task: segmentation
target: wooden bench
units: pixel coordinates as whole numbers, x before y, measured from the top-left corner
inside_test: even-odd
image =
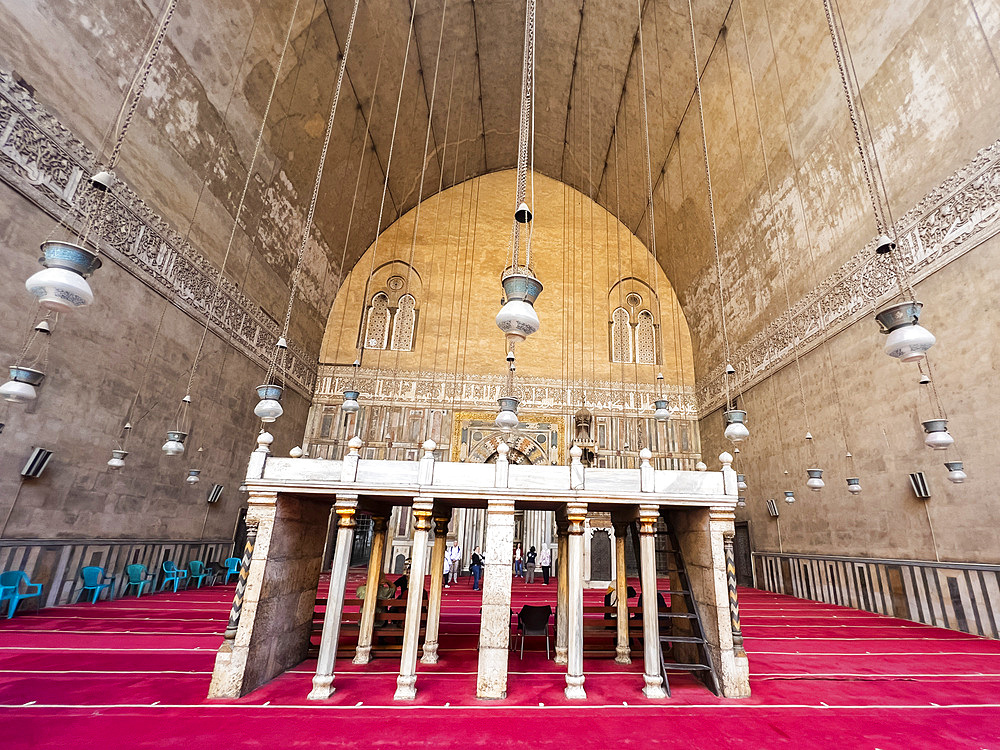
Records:
[[[374,627],[372,637],[372,658],[376,657],[377,653],[396,652],[401,651],[406,613],[406,599],[380,599],[381,609],[376,610]],[[362,599],[350,598],[344,600],[337,653],[337,658],[353,658],[360,633],[360,626]],[[312,634],[309,656],[314,658],[318,655],[327,598],[318,598],[314,609]],[[423,609],[420,622],[419,639],[421,643],[426,633],[427,605]]]

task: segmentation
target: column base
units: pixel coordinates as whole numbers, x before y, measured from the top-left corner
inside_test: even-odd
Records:
[[[555,649],[554,663],[558,665],[568,665],[568,650],[565,646],[561,648],[557,646]]]
[[[307,697],[310,700],[324,700],[330,698],[335,691],[332,683],[334,679],[333,675],[318,675],[313,677],[313,687]]]
[[[421,664],[436,664],[438,661],[438,643],[425,643],[423,647],[423,654],[420,660]]]
[[[400,675],[397,679],[397,688],[393,696],[394,700],[411,700],[415,699],[417,692],[415,688],[416,675]]]
[[[630,650],[628,646],[622,647],[620,646],[616,648],[616,654],[615,663],[623,665],[628,665],[632,663],[630,655]]]
[[[644,696],[648,699],[663,699],[667,697],[666,691],[662,685],[662,679],[659,675],[653,676],[643,674],[645,685],[642,691]]]
[[[574,676],[566,675],[566,685],[564,692],[566,698],[572,700],[586,700],[587,696],[586,692],[583,686],[586,678],[582,675],[578,676]]]
[[[353,664],[362,665],[368,664],[371,660],[371,646],[366,646],[364,647],[360,646],[356,648],[356,653],[352,661]]]

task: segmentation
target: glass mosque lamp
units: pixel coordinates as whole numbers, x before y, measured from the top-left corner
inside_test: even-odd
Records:
[[[662,396],[663,382],[664,378],[662,373],[657,374],[657,381],[658,389],[661,395],[660,398],[654,401],[655,410],[653,416],[656,421],[664,423],[670,420],[671,412],[668,400]]]
[[[741,474],[737,474],[737,489],[740,491],[745,491],[749,488],[745,480],[745,475]]]
[[[875,315],[881,332],[887,335],[884,348],[886,354],[903,362],[916,362],[924,358],[926,351],[934,345],[936,339],[928,330],[918,324],[919,317],[922,309],[922,303],[914,301],[896,303],[884,308]]]
[[[508,397],[502,397],[498,399],[500,410],[495,420],[495,425],[501,429],[509,431],[515,429],[519,423],[519,419],[517,413],[517,409],[519,405],[519,399],[515,397],[510,396]]]
[[[25,283],[26,289],[37,298],[41,307],[56,312],[67,312],[90,305],[95,298],[87,280],[103,264],[97,254],[77,244],[60,241],[47,241],[40,246],[44,256],[38,259],[44,269],[33,274]]]
[[[727,410],[724,415],[726,426],[724,433],[724,437],[734,443],[739,443],[745,441],[750,435],[745,423],[747,415],[746,411],[742,410]]]
[[[353,390],[345,390],[343,394],[344,400],[341,406],[342,411],[349,414],[357,413],[360,409],[360,406],[357,400],[359,396],[359,391]]]
[[[925,421],[921,423],[926,434],[924,441],[925,445],[936,450],[945,450],[954,444],[954,439],[947,430],[947,419],[934,419]]]
[[[960,484],[964,482],[967,477],[967,475],[964,470],[964,466],[962,461],[951,461],[944,464],[948,471],[948,480],[953,483]]]
[[[806,483],[808,488],[813,491],[819,491],[826,485],[822,478],[823,470],[821,469],[808,469],[807,472],[809,478]]]
[[[10,379],[0,387],[0,397],[9,402],[20,404],[28,403],[37,399],[37,390],[46,376],[42,368],[47,360],[51,332],[51,328],[47,319],[42,319],[34,328],[24,350],[24,357],[9,367]],[[29,359],[26,364],[23,359]]]
[[[796,499],[793,491],[784,491],[784,501],[789,505],[794,503]]]
[[[273,384],[264,384],[256,387],[256,391],[260,399],[254,409],[254,413],[263,423],[271,423],[277,420],[283,413],[283,409],[280,403],[283,391],[283,387]]]
[[[116,471],[124,467],[125,463],[124,459],[128,455],[127,451],[116,449],[112,449],[112,458],[108,460],[107,465],[110,470]]]
[[[848,478],[846,480],[848,486],[847,488],[850,493],[854,495],[861,493],[862,489],[859,478],[854,477]]]
[[[192,485],[198,483],[200,480],[200,469],[189,469],[188,474],[185,480],[187,483]]]

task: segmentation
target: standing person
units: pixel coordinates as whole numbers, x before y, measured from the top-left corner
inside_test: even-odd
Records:
[[[514,573],[515,577],[524,577],[524,569],[522,549],[520,544],[518,544],[514,554]]]
[[[448,581],[451,569],[451,563],[450,556],[447,550],[444,555],[443,566],[444,579],[444,588],[450,588]]]
[[[460,545],[457,541],[449,550],[447,556],[450,561],[450,569],[449,576],[447,580],[448,584],[456,583],[461,567],[462,553]]]
[[[534,546],[531,546],[526,556],[526,563],[525,568],[526,570],[525,583],[533,583],[534,581],[537,554]]]
[[[542,551],[539,558],[539,563],[542,569],[543,581],[545,585],[549,584],[551,564],[551,550],[546,546]]]
[[[471,557],[470,570],[473,577],[473,590],[479,590],[480,586],[479,585],[483,569],[483,559],[480,553],[480,547],[475,547]]]

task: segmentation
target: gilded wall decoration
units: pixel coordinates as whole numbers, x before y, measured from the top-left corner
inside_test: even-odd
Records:
[[[113,186],[100,226],[100,251],[200,323],[210,314],[212,329],[247,357],[266,370],[280,331],[278,324],[229,280],[223,277],[219,294],[215,294],[218,269],[148,206],[121,180]],[[0,178],[47,213],[74,227],[79,224],[98,195],[87,178],[96,171],[95,155],[6,72],[0,70]],[[316,373],[315,359],[291,340],[286,375],[288,384],[304,396],[311,397]]]

